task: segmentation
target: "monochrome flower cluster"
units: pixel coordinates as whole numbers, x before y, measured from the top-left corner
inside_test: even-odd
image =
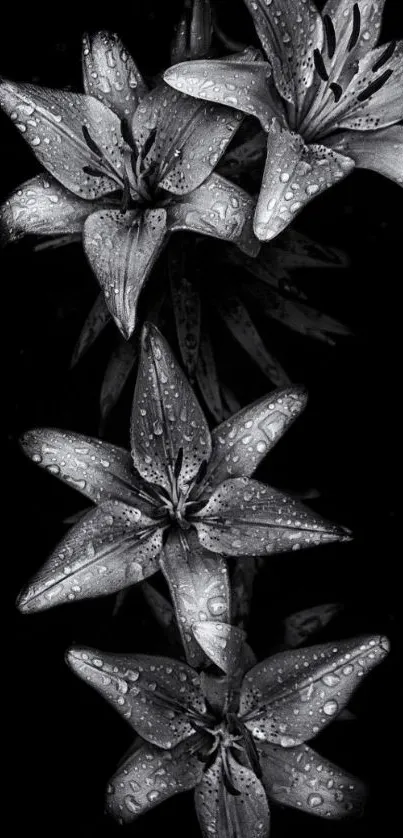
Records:
[[[244,595],[243,579],[280,553],[291,575],[296,562],[304,562],[309,575],[310,551],[321,545],[348,542],[355,536],[341,522],[330,522],[296,497],[253,477],[256,469],[302,413],[308,399],[304,388],[294,384],[254,323],[254,309],[297,333],[331,344],[351,330],[311,301],[295,279],[294,269],[343,269],[347,258],[335,248],[325,247],[289,227],[308,202],[359,167],[372,169],[403,185],[403,42],[379,43],[384,0],[327,0],[321,15],[311,0],[245,0],[261,44],[223,55],[225,38],[217,27],[213,2],[187,0],[171,46],[171,65],[160,77],[145,80],[117,34],[105,30],[83,37],[83,94],[0,79],[0,103],[45,170],[15,190],[0,209],[0,240],[5,244],[29,235],[45,238],[45,246],[65,245],[79,238],[101,291],[83,327],[72,359],[75,364],[112,319],[117,327],[118,348],[110,360],[102,391],[104,414],[116,403],[133,368],[137,365],[128,450],[97,438],[51,428],[29,429],[21,439],[22,450],[33,461],[91,501],[19,596],[18,609],[28,614],[77,600],[116,594],[162,571],[171,600],[165,604],[180,637],[179,658],[105,652],[73,646],[66,655],[69,666],[112,704],[134,730],[133,746],[107,787],[107,809],[120,823],[128,823],[174,794],[194,789],[196,812],[204,838],[268,838],[271,804],[281,804],[332,820],[362,813],[366,795],[364,784],[307,745],[344,711],[362,677],[385,658],[390,642],[377,634],[301,647],[288,638],[284,649],[259,662],[236,620],[236,597]],[[211,311],[277,389],[243,406],[221,375]],[[306,640],[335,613],[331,605],[307,616]],[[213,262],[226,276],[220,288],[208,273]],[[159,271],[160,294],[151,286]],[[170,234],[179,231],[192,234],[182,240]]]

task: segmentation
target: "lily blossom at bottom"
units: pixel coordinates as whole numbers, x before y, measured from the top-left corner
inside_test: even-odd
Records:
[[[252,667],[242,679],[238,673],[217,677],[204,672],[200,674],[185,664],[172,659],[142,655],[116,655],[88,649],[71,649],[68,654],[68,662],[72,669],[110,702],[144,741],[138,742],[117,771],[107,789],[107,810],[122,823],[128,823],[173,795],[194,788],[196,810],[204,838],[268,838],[270,827],[270,803],[279,803],[330,819],[341,819],[362,814],[366,788],[361,782],[314,751],[306,743],[333,721],[346,705],[363,676],[384,658],[389,648],[387,638],[366,636],[332,644],[328,643],[280,653]],[[239,656],[239,631],[227,625],[225,643],[221,643],[220,666],[231,673]],[[209,622],[200,632],[200,624],[194,632],[208,654],[217,640],[222,640],[223,627]]]

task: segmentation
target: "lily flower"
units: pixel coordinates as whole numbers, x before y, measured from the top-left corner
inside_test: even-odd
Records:
[[[240,67],[231,60],[187,63],[168,69],[163,77],[173,88],[202,99],[229,105],[258,118],[267,134],[267,157],[253,228],[259,239],[266,241],[276,236],[311,199],[342,179],[357,166],[376,171],[403,185],[403,126],[396,124],[403,119],[403,40],[377,46],[385,0],[328,0],[321,16],[311,0],[245,0],[267,59]]]
[[[36,177],[21,186],[8,198],[0,213],[0,231],[4,241],[16,240],[26,233],[46,235],[82,235],[85,253],[103,291],[108,308],[124,336],[129,337],[135,328],[137,300],[144,284],[170,233],[184,229],[232,241],[252,255],[260,248],[252,232],[253,201],[246,192],[226,179],[214,174],[213,170],[239,126],[242,118],[240,112],[210,105],[206,106],[176,92],[161,81],[151,92],[116,34],[106,32],[84,37],[83,50],[84,95],[0,80],[0,105],[14,122],[48,174]]]
[[[251,668],[244,677],[234,670],[243,633],[222,624],[215,629],[210,622],[195,625],[195,636],[214,662],[229,674],[222,677],[201,673],[173,659],[143,655],[117,655],[86,648],[73,648],[68,652],[67,661],[75,673],[90,684],[122,715],[141,738],[121,764],[107,789],[107,811],[122,824],[131,823],[140,815],[178,793],[195,789],[195,808],[204,838],[267,838],[270,830],[270,806],[273,802],[328,819],[342,819],[362,814],[366,788],[362,782],[317,753],[307,743],[330,724],[344,708],[364,676],[385,657],[390,645],[385,637],[368,636],[279,653]]]
[[[74,487],[96,504],[68,533],[19,598],[19,608],[25,612],[42,610],[59,603],[118,592],[162,569],[169,586],[188,660],[199,660],[200,651],[191,634],[191,625],[202,617],[229,622],[229,583],[225,557],[268,555],[350,538],[344,528],[331,524],[292,498],[249,477],[305,406],[306,393],[297,387],[275,392],[242,410],[211,433],[199,404],[185,376],[158,330],[149,324],[144,329],[131,423],[131,453],[112,445],[74,433],[43,429],[26,432],[21,444],[29,458]]]

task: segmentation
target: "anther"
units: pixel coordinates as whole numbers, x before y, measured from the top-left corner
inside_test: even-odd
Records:
[[[315,49],[313,54],[314,60],[315,68],[318,74],[323,81],[328,82],[329,78],[322,56],[318,49]]]
[[[360,34],[361,24],[361,15],[358,3],[355,3],[353,7],[353,26],[352,31],[347,48],[347,51],[350,52],[354,48],[357,43]]]
[[[324,24],[327,43],[327,48],[328,56],[331,60],[333,58],[336,48],[336,37],[334,28],[332,20],[329,15],[325,15],[323,19]]]
[[[329,86],[332,91],[336,103],[339,101],[342,95],[343,91],[342,86],[337,83],[331,83]]]
[[[372,72],[377,72],[389,59],[393,54],[395,50],[396,46],[396,41],[392,41],[386,48],[382,54],[372,67]]]
[[[100,158],[103,158],[103,154],[100,148],[92,138],[87,128],[84,124],[82,127],[82,132],[86,143],[89,148],[94,154]]]
[[[366,100],[371,96],[381,89],[391,76],[393,72],[391,69],[388,69],[377,79],[372,83],[363,91],[357,96],[358,101],[362,102]]]
[[[183,447],[181,447],[178,452],[178,453],[174,467],[174,476],[176,480],[177,480],[180,474],[183,462]]]

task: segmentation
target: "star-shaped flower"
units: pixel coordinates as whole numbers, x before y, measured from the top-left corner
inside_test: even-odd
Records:
[[[211,432],[190,385],[158,330],[148,324],[143,331],[142,348],[134,399],[131,426],[131,455],[123,449],[77,434],[44,429],[29,431],[21,442],[26,453],[37,463],[73,486],[97,504],[68,533],[47,562],[20,597],[19,606],[23,611],[34,611],[72,600],[116,592],[142,580],[161,568],[168,582],[189,661],[198,661],[201,653],[190,632],[194,622],[203,618],[228,622],[230,597],[225,556],[268,555],[348,538],[345,530],[322,519],[294,499],[249,477],[305,405],[305,393],[297,388],[278,391],[249,406]]]
[[[120,766],[107,789],[107,810],[122,823],[127,823],[177,793],[195,788],[195,806],[204,838],[267,838],[270,827],[270,803],[274,802],[327,818],[340,819],[361,814],[366,790],[359,780],[321,756],[305,744],[331,723],[344,708],[364,675],[384,658],[389,646],[387,638],[366,636],[331,644],[322,644],[280,653],[252,667],[244,677],[216,677],[193,669],[172,659],[140,655],[105,654],[91,649],[72,649],[68,654],[68,661],[73,670],[108,700],[129,723],[141,738]],[[242,632],[222,624],[201,623],[195,626],[195,634],[203,648],[222,669],[232,673],[240,656]]]
[[[0,230],[3,241],[14,240],[27,233],[47,235],[82,233],[85,252],[101,286],[110,312],[126,338],[135,328],[137,298],[171,231],[183,229],[233,241],[250,253],[256,253],[260,247],[252,232],[253,201],[244,190],[212,172],[240,124],[240,112],[212,105],[207,106],[174,91],[162,81],[150,92],[117,35],[101,31],[92,37],[85,37],[83,48],[84,94],[61,91],[0,80],[0,105],[10,117],[49,174],[38,176],[19,187],[1,209]]]
[[[244,0],[253,18],[267,60],[239,67],[232,61],[201,61],[179,65],[165,71],[165,80],[176,89],[206,100],[222,103],[257,117],[268,135],[266,164],[254,222],[255,234],[262,240],[269,240],[278,234],[311,199],[346,176],[356,165],[377,171],[403,185],[403,126],[396,124],[403,119],[403,41],[392,42],[376,47],[380,31],[384,0],[328,0],[321,16],[311,0]]]

